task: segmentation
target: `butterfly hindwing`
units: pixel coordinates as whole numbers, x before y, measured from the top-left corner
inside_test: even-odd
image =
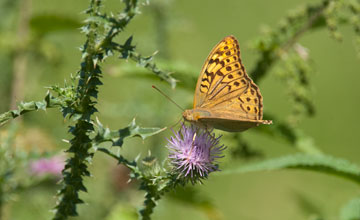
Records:
[[[205,107],[211,111],[213,115],[227,115],[227,117],[231,116],[233,118],[239,118],[253,120],[262,120],[262,112],[263,110],[262,97],[256,85],[251,81],[249,85],[244,92],[239,95],[235,97],[231,97],[230,99],[225,99],[221,102],[216,103],[218,104],[210,107]]]

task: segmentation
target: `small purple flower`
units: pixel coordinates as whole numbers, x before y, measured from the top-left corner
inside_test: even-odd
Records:
[[[65,157],[62,155],[58,155],[50,158],[44,158],[34,161],[30,164],[30,168],[31,172],[35,175],[44,175],[48,174],[57,176],[61,176],[65,165]]]
[[[193,125],[189,127],[182,125],[181,129],[177,132],[174,132],[174,136],[168,139],[167,147],[170,151],[169,158],[171,162],[179,174],[180,177],[188,177],[193,183],[202,178],[206,178],[210,172],[218,171],[218,165],[216,160],[223,157],[222,152],[226,147],[223,145],[219,146],[219,140],[221,136],[217,138],[208,131],[197,127]]]

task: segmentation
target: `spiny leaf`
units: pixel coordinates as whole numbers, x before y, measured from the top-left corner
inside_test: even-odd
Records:
[[[122,50],[121,51],[121,56],[122,54],[121,58],[126,59],[130,58],[129,57],[129,53],[133,51],[134,51],[135,48],[136,47],[131,45],[133,38],[134,37],[130,36],[123,45],[120,46]]]
[[[167,72],[160,69],[157,66],[153,61],[153,57],[155,56],[155,52],[152,56],[145,57],[134,51],[135,46],[131,46],[132,38],[132,36],[127,39],[127,40],[123,45],[119,45],[115,43],[112,44],[117,47],[113,48],[118,51],[121,55],[120,58],[125,59],[129,59],[129,58],[136,62],[137,62],[138,65],[151,71],[156,75],[163,80],[164,80],[170,84],[172,88],[175,88],[177,81],[176,79],[171,76],[171,72]]]
[[[108,128],[103,127],[103,126],[98,119],[97,122],[98,131],[97,135],[95,138],[95,142],[98,144],[103,142],[110,141],[113,143],[113,146],[122,146],[124,138],[138,136],[142,138],[143,140],[148,137],[159,133],[166,129],[167,128],[145,128],[141,127],[136,124],[135,119],[133,119],[131,123],[126,127],[118,130],[111,130]]]
[[[164,69],[171,70],[176,77],[175,82],[177,88],[183,88],[191,91],[195,88],[197,80],[197,75],[191,73],[195,73],[199,70],[197,70],[184,63],[178,62],[174,62],[162,60],[157,59],[156,63],[160,65]],[[122,63],[119,65],[111,68],[107,71],[111,71],[111,76],[116,76],[130,78],[138,78],[148,80],[158,80],[159,76],[153,74],[149,74],[148,71],[139,65],[134,65],[130,63]],[[172,74],[168,73],[170,76]],[[170,81],[165,81],[168,82]]]
[[[27,102],[22,102],[18,105],[18,109],[9,111],[4,113],[0,114],[0,126],[4,125],[5,123],[11,119],[14,119],[28,112],[35,111],[40,110],[38,109],[45,110],[47,109],[45,108],[50,108],[61,107],[62,105],[62,100],[54,97],[48,92],[46,96],[43,101],[39,101],[37,102],[33,101]]]
[[[172,77],[170,72],[166,72],[159,69],[153,61],[152,63],[152,58],[146,57],[142,57],[140,54],[133,52],[131,53],[130,54],[130,58],[135,61],[141,66],[146,68],[154,73],[163,80],[164,80],[170,84],[172,88],[175,88],[177,81],[176,79]]]
[[[308,170],[325,173],[341,177],[355,182],[360,184],[360,167],[344,159],[339,158],[335,158],[331,156],[325,155],[318,155],[298,154],[267,160],[238,168],[238,169],[222,172],[223,174],[236,173],[242,173],[258,171],[276,170],[283,169],[293,169]]]

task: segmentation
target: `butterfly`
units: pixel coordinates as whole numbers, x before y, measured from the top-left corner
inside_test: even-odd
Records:
[[[272,120],[262,120],[263,114],[263,98],[258,87],[247,74],[240,58],[240,53],[239,44],[235,37],[231,36],[227,36],[222,40],[212,49],[203,66],[196,86],[193,105],[193,109],[186,110],[182,113],[185,120],[203,127],[209,128],[213,128],[231,132],[240,132],[259,125],[260,124],[272,124]]]

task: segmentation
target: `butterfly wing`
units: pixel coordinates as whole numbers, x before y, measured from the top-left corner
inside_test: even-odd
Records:
[[[256,120],[260,123],[262,123],[263,110],[262,97],[259,89],[255,83],[248,76],[242,63],[240,56],[240,51],[238,41],[232,36],[226,37],[215,46],[210,53],[203,67],[197,83],[194,99],[194,109],[205,109],[209,112],[211,112],[212,118],[231,118],[231,120],[239,120],[243,121]]]
[[[222,40],[212,49],[205,62],[200,73],[195,91],[194,100],[194,104],[193,108],[201,107],[205,102],[209,102],[213,95],[217,93],[220,87],[214,91],[214,87],[215,89],[217,84],[221,82],[224,76],[226,70],[226,66],[231,64],[235,65],[235,64],[239,59],[239,52],[237,40],[232,36],[228,36]],[[238,74],[243,74],[245,70],[240,70]],[[241,64],[237,64],[237,68],[241,68]]]
[[[213,128],[222,130],[230,132],[240,132],[259,125],[260,124],[272,124],[272,121],[266,120],[254,120],[242,118],[235,117],[232,115],[227,115],[222,113],[221,115],[217,115],[216,113],[210,111],[211,116],[208,116],[200,117],[197,122],[200,126],[204,126],[207,128]]]
[[[228,99],[224,98],[222,101],[215,104],[204,102],[202,106],[194,110],[199,113],[197,118],[200,123],[201,124],[218,129],[233,132],[238,132],[246,130],[252,127],[258,126],[260,124],[272,124],[272,121],[268,120],[262,120],[262,97],[259,90],[255,84],[250,79],[250,83],[248,87],[244,92],[239,95]]]

